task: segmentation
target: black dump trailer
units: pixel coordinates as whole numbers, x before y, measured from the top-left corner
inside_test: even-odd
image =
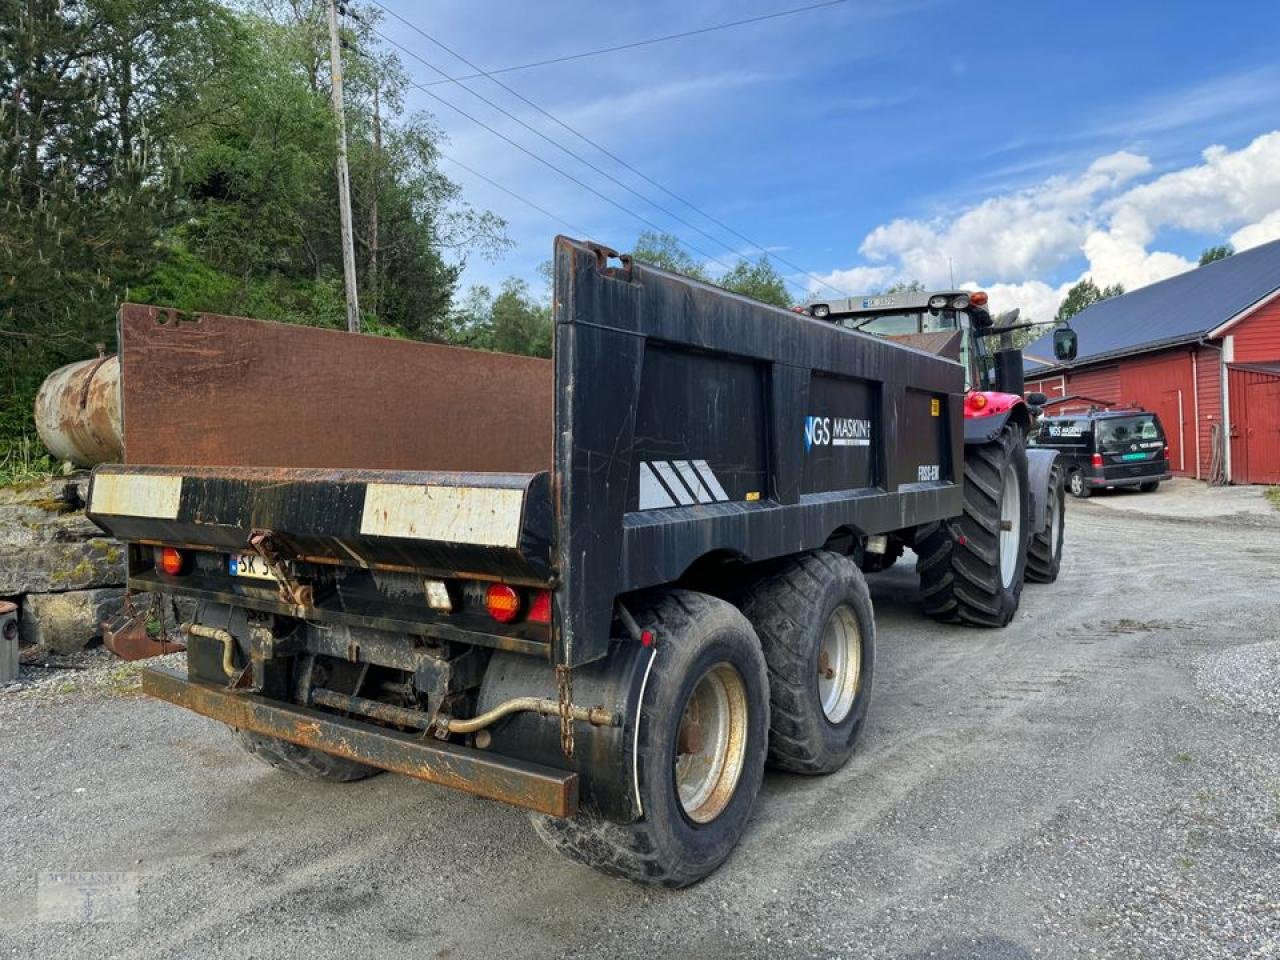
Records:
[[[305,777],[350,781],[387,769],[529,809],[540,836],[573,858],[629,879],[680,887],[711,873],[739,842],[767,762],[798,773],[831,773],[847,760],[868,714],[875,664],[875,620],[859,564],[868,539],[958,515],[962,509],[963,375],[956,361],[791,313],[635,262],[595,245],[559,237],[555,245],[554,362],[129,304],[120,313],[126,463],[95,469],[89,516],[128,545],[130,590],[198,601],[185,632],[187,671],[145,670],[144,691],[229,724],[244,747],[274,767]]]

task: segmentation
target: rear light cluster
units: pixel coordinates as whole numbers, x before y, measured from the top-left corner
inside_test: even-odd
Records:
[[[179,576],[186,572],[187,564],[187,558],[180,550],[170,547],[156,549],[155,556],[155,566],[162,573],[168,576]]]
[[[507,584],[495,583],[489,586],[486,593],[485,604],[488,614],[497,622],[507,624],[523,619],[531,622],[542,623],[551,623],[551,592],[546,590],[522,591]]]
[[[1102,454],[1098,453],[1093,453],[1091,459],[1091,465],[1094,467],[1103,467],[1104,463]]]

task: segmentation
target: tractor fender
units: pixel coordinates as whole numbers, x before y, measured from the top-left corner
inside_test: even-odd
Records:
[[[1026,451],[1028,467],[1028,482],[1030,490],[1030,498],[1031,528],[1033,532],[1041,531],[1045,527],[1052,469],[1058,458],[1058,451],[1044,448],[1030,448]]]
[[[1015,423],[1024,434],[1029,430],[1031,419],[1029,409],[1023,400],[1019,399],[1005,411],[981,416],[970,416],[967,410],[964,420],[964,441],[966,445],[987,443],[995,439],[1011,420]]]

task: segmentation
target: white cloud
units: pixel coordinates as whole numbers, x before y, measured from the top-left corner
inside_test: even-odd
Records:
[[[1194,268],[1195,262],[1176,253],[1152,248],[1166,228],[1220,236],[1232,229],[1231,242],[1240,250],[1280,237],[1280,130],[1264,134],[1237,151],[1214,145],[1203,151],[1201,162],[1138,183],[1153,170],[1150,159],[1124,150],[1097,158],[1080,176],[1053,176],[1030,188],[994,196],[953,214],[928,220],[899,218],[870,231],[858,250],[871,263],[831,272],[825,279],[848,288],[883,286],[897,279],[918,279],[931,288],[948,285],[952,276],[988,290],[997,309],[1021,308],[1026,318],[1048,320],[1074,279],[1056,285],[1045,280],[1075,262],[1085,266],[1075,279],[1088,275],[1101,285],[1120,283],[1131,290]]]
[[[1277,209],[1258,222],[1245,226],[1231,235],[1230,241],[1237,251],[1251,248],[1280,238],[1280,209]]]
[[[892,281],[897,272],[896,268],[889,266],[859,266],[844,270],[836,270],[819,277],[823,285],[810,281],[810,293],[816,296],[826,296],[832,293],[831,287],[852,295],[872,292],[882,289]]]

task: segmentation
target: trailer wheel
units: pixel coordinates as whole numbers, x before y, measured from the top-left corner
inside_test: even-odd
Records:
[[[873,607],[863,574],[848,558],[824,550],[788,559],[778,571],[754,584],[744,599],[743,611],[758,633],[769,669],[770,709],[769,761],[779,768],[802,774],[834,773],[848,761],[867,715],[872,689],[876,637]]]
[[[348,782],[364,779],[383,772],[381,769],[310,748],[300,746],[284,740],[249,731],[231,728],[239,745],[258,760],[276,769],[305,779]]]
[[[1091,493],[1091,489],[1088,485],[1082,472],[1078,469],[1072,471],[1069,478],[1069,485],[1070,491],[1074,497],[1081,499],[1086,499],[1090,497]]]
[[[904,552],[905,546],[903,542],[891,537],[883,554],[864,553],[860,566],[861,571],[865,573],[877,573],[889,569],[900,559]]]
[[[1061,564],[1065,514],[1065,495],[1061,470],[1055,464],[1050,473],[1050,480],[1046,508],[1047,517],[1044,529],[1034,534],[1028,548],[1026,575],[1028,581],[1040,583],[1051,583],[1057,580]]]
[[[1018,608],[1026,568],[1029,525],[1028,467],[1021,430],[1008,424],[994,441],[965,448],[963,513],[959,518],[923,526],[917,532],[915,551],[925,613],[936,620],[1000,628],[1009,622]]]
[[[766,666],[755,632],[739,611],[725,601],[689,591],[670,591],[643,610],[632,611],[638,623],[657,637],[638,715],[625,735],[635,739],[637,787],[643,815],[629,824],[613,823],[584,810],[573,820],[533,815],[535,830],[554,849],[601,872],[633,881],[675,888],[688,886],[710,874],[728,857],[742,835],[762,780],[769,721],[769,698]]]

